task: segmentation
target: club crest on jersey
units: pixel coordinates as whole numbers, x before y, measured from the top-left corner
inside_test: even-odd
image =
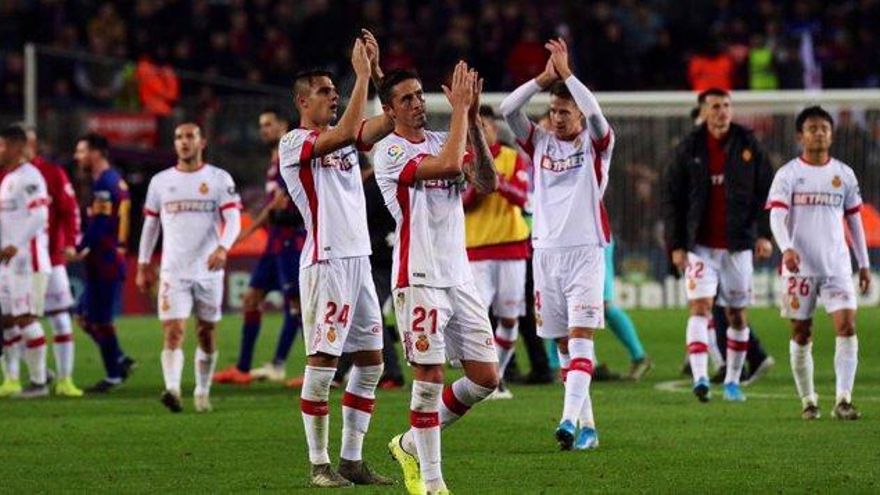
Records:
[[[404,154],[404,149],[400,145],[394,144],[387,149],[387,154],[391,159],[395,160]]]
[[[751,161],[753,157],[753,153],[750,148],[745,148],[742,152],[741,157],[743,161],[747,163]]]
[[[578,152],[566,158],[555,160],[545,154],[541,160],[541,168],[553,172],[559,173],[582,167],[584,163],[585,156],[583,152]]]
[[[202,182],[199,187],[199,192],[204,195],[204,194],[208,194],[209,190],[207,183],[203,182]]]
[[[832,186],[835,188],[840,188],[842,185],[842,181],[840,177],[841,176],[835,175],[832,180]]]
[[[417,350],[422,353],[427,352],[430,348],[430,344],[427,336],[423,335],[420,335],[414,345]]]

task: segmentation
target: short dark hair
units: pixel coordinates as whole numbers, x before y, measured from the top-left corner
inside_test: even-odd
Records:
[[[834,121],[830,113],[820,106],[819,105],[815,105],[806,108],[800,112],[796,118],[796,129],[798,133],[803,132],[803,126],[808,119],[813,118],[819,118],[827,121],[833,129],[834,125]]]
[[[560,81],[557,81],[550,86],[549,90],[549,94],[556,97],[571,100],[573,100],[573,97],[570,91],[564,82]]]
[[[394,69],[385,74],[379,86],[378,93],[381,103],[388,105],[391,101],[394,87],[403,82],[412,79],[422,81],[416,72],[408,69]]]
[[[260,111],[260,115],[267,114],[273,114],[277,119],[286,123],[289,123],[290,121],[289,117],[277,107],[273,106],[268,106],[270,107],[265,107]]]
[[[9,125],[0,130],[0,138],[1,138],[7,141],[16,143],[23,144],[27,142],[27,136],[25,130],[21,126],[17,125]]]
[[[332,79],[333,74],[329,71],[322,69],[309,69],[300,72],[295,75],[293,85],[294,94],[298,96],[309,89],[315,78],[322,77],[327,77]]]
[[[698,95],[697,101],[699,105],[704,104],[709,96],[725,97],[730,98],[730,93],[722,88],[713,87],[700,92]]]
[[[493,120],[497,120],[497,116],[493,108],[490,105],[484,104],[479,107],[479,115],[482,117]]]
[[[94,132],[90,132],[77,139],[77,142],[85,141],[88,146],[91,150],[97,150],[104,156],[108,156],[109,145],[108,140],[102,135]]]

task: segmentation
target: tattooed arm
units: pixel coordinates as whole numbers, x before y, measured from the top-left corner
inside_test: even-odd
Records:
[[[493,192],[497,186],[497,171],[494,163],[494,159],[484,136],[482,126],[478,117],[475,119],[469,119],[468,132],[468,137],[472,147],[473,153],[472,159],[464,164],[463,170],[467,179],[474,187],[477,192],[483,194],[487,194]]]

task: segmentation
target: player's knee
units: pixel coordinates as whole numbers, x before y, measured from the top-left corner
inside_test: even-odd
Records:
[[[441,365],[423,365],[412,363],[413,375],[414,380],[436,383],[443,383],[444,377],[443,369]]]
[[[854,318],[846,318],[837,325],[836,332],[837,336],[844,337],[850,337],[856,334],[855,323]]]
[[[173,324],[169,324],[164,326],[165,347],[169,349],[176,349],[182,346],[184,334],[184,329],[181,325]]]
[[[243,297],[242,303],[243,307],[243,311],[248,312],[260,311],[263,298],[261,292],[251,288],[248,289]]]
[[[373,350],[369,351],[362,351],[356,352],[353,356],[353,362],[355,366],[363,367],[368,366],[378,366],[384,364],[383,356],[381,350]]]
[[[314,354],[307,356],[307,364],[313,367],[317,367],[336,368],[338,363],[339,357],[324,353],[319,352]]]
[[[701,299],[697,299],[690,301],[690,312],[691,316],[697,316],[710,317],[712,308],[712,300],[708,298]]]
[[[18,326],[22,328],[29,325],[35,321],[36,321],[36,317],[29,315],[24,315],[20,316],[14,317],[14,325]]]
[[[484,371],[475,377],[471,378],[472,381],[485,388],[494,390],[500,385],[500,376],[497,367],[493,366]]]
[[[569,354],[568,347],[568,339],[566,338],[561,338],[556,340],[556,342],[557,348],[559,352],[566,355]]]
[[[792,321],[792,334],[791,338],[799,345],[806,345],[810,342],[812,335],[811,321]]]
[[[729,326],[738,329],[743,329],[746,325],[746,316],[744,308],[730,308],[727,315],[729,322]]]

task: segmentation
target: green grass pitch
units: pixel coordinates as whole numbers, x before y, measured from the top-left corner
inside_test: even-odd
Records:
[[[483,403],[443,435],[444,476],[455,494],[511,493],[656,492],[880,492],[880,308],[859,311],[860,361],[854,401],[864,414],[861,421],[846,423],[829,418],[834,394],[833,356],[834,338],[827,316],[818,315],[815,343],[816,378],[823,418],[811,423],[802,421],[788,365],[787,324],[771,309],[752,310],[753,324],[778,364],[763,381],[745,390],[750,399],[744,404],[723,403],[716,387],[712,403],[700,405],[690,393],[656,389],[658,383],[678,379],[684,351],[685,311],[637,311],[631,312],[656,367],[641,384],[601,383],[591,389],[602,447],[592,452],[559,452],[552,435],[561,409],[562,386],[512,386],[515,400]],[[296,392],[261,383],[245,388],[213,387],[214,413],[196,415],[187,394],[184,414],[171,415],[157,401],[163,383],[159,366],[160,332],[155,318],[125,318],[119,324],[122,344],[140,363],[135,375],[116,393],[102,397],[23,401],[0,400],[0,490],[7,493],[108,492],[186,492],[193,493],[279,491],[305,493],[308,462]],[[379,471],[400,479],[400,473],[384,448],[390,437],[408,427],[408,391],[379,392],[376,412],[366,443],[366,458]],[[76,380],[81,387],[101,378],[98,351],[81,332],[77,332]],[[219,333],[221,367],[234,361],[239,339],[240,316],[232,314],[223,323]],[[597,354],[617,370],[628,364],[623,350],[608,331],[597,336]],[[279,318],[266,317],[255,361],[257,365],[267,359],[274,347]],[[331,455],[338,457],[340,421],[339,391],[331,396]],[[194,337],[188,334],[184,392],[191,395],[193,383],[192,352]],[[297,340],[287,372],[300,374],[303,363],[301,339]],[[388,489],[354,488],[345,493],[404,493],[401,485]]]

